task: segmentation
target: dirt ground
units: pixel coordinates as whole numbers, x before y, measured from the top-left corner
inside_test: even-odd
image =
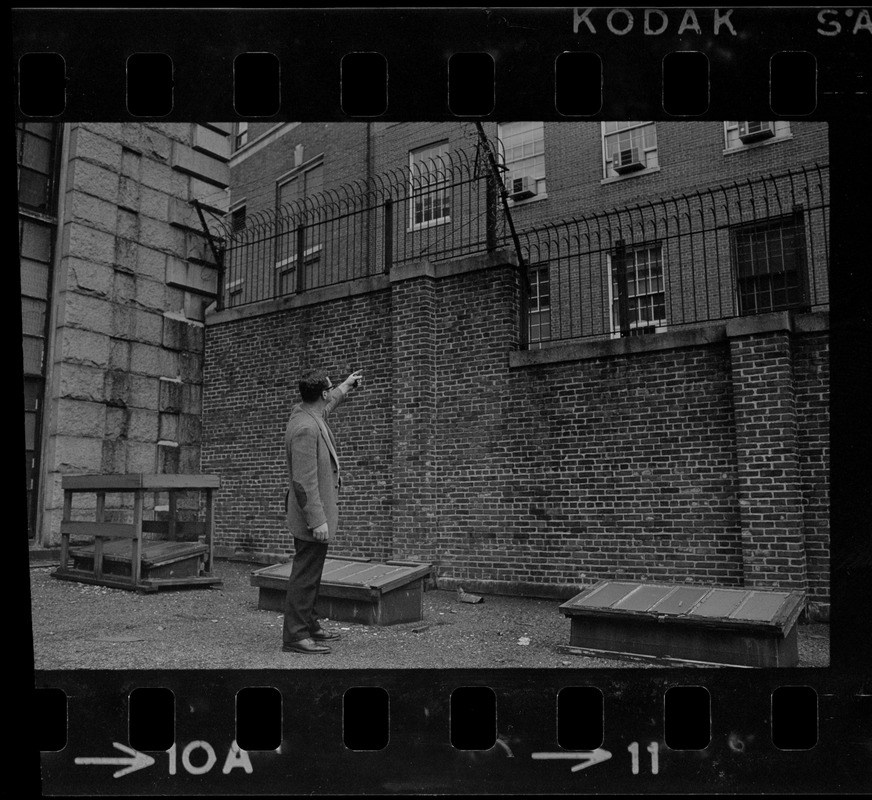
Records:
[[[37,670],[72,669],[170,669],[382,668],[571,668],[658,667],[648,662],[593,658],[560,652],[570,641],[570,621],[558,611],[559,601],[486,595],[482,604],[461,603],[453,591],[431,590],[424,593],[424,620],[386,627],[329,621],[324,624],[340,631],[342,637],[325,657],[282,653],[280,613],[257,610],[258,590],[248,578],[257,565],[217,560],[213,573],[224,580],[222,588],[187,589],[146,594],[56,579],[50,576],[56,565],[32,565],[30,571],[34,664]],[[798,627],[799,667],[823,667],[829,664],[829,626],[803,624]]]

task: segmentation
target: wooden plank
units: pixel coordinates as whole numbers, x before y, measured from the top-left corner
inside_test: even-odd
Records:
[[[783,630],[786,630],[796,622],[800,615],[805,605],[805,595],[801,592],[791,592],[788,598],[782,607],[773,618],[772,623],[778,626]]]
[[[357,559],[349,561],[342,559],[326,559],[322,572],[322,580],[327,579],[332,579],[335,574],[344,574],[351,568],[358,568],[362,569],[372,563],[370,560]]]
[[[62,486],[63,490],[80,491],[88,491],[95,492],[99,490],[110,491],[131,491],[141,487],[142,483],[142,476],[138,473],[132,474],[108,475],[95,474],[81,475],[66,475],[62,477]]]
[[[322,581],[319,592],[320,595],[331,597],[354,599],[362,602],[371,603],[377,601],[379,595],[377,591],[371,589],[367,586],[358,584],[346,584],[326,583]]]
[[[176,522],[176,537],[185,542],[185,537],[195,537],[204,536],[207,531],[208,523],[196,521]],[[167,536],[169,531],[169,525],[168,521],[160,520],[143,520],[143,532]]]
[[[186,489],[220,489],[220,476],[209,474],[174,475],[139,473],[113,475],[94,474],[84,475],[66,475],[62,477],[62,489],[74,491],[133,491],[139,489],[147,489],[151,491],[164,491]]]
[[[755,620],[759,621],[770,622],[789,596],[787,593],[778,593],[754,591],[750,591],[741,605],[728,616],[732,619]]]
[[[134,524],[135,535],[132,540],[131,567],[132,578],[135,585],[139,585],[141,574],[141,565],[140,561],[141,557],[142,535],[143,507],[143,491],[137,490],[134,496]]]
[[[367,557],[343,556],[339,557],[327,558],[325,563],[334,562],[340,563],[355,562],[361,562],[372,563],[374,559]]]
[[[73,521],[61,522],[61,533],[66,535],[129,539],[136,537],[135,525],[126,523],[99,523],[87,521]]]
[[[410,568],[408,572],[392,577],[388,575],[374,581],[369,582],[371,587],[377,588],[384,594],[408,583],[425,578],[430,575],[432,569],[430,565],[422,565],[419,563],[414,568]]]
[[[129,556],[130,550],[129,543],[124,539],[109,540],[105,542],[103,551],[104,553],[104,558],[118,560],[129,561]],[[94,550],[94,543],[71,548],[71,554],[77,557],[91,557]]]
[[[361,602],[371,603],[379,597],[378,591],[362,585],[348,584],[340,584],[327,582],[322,579],[320,590],[320,595],[351,599]],[[269,573],[260,569],[250,575],[250,584],[262,590],[281,592],[286,592],[290,572],[290,568],[283,574],[275,572]]]
[[[103,569],[103,551],[104,541],[102,537],[96,537],[94,544],[94,556],[93,565],[94,573],[98,578],[102,577]],[[96,502],[96,522],[102,525],[105,521],[105,492],[98,492]]]
[[[709,590],[707,587],[685,586],[678,586],[675,590],[665,597],[659,602],[652,606],[651,611],[660,614],[679,615],[688,613]]]
[[[663,599],[672,591],[673,587],[658,585],[647,585],[643,584],[635,589],[623,598],[612,605],[613,609],[621,609],[631,611],[649,611],[652,606],[657,602]]]
[[[175,586],[198,585],[218,585],[223,583],[223,579],[213,576],[186,576],[188,577],[170,578],[160,578],[144,579],[140,580],[139,585],[144,587],[157,589]]]
[[[129,589],[127,590],[136,589],[132,580],[121,577],[112,577],[104,576],[98,579],[91,571],[86,571],[69,568],[62,570],[60,568],[51,573],[52,577],[79,582],[108,586],[114,588]]]
[[[389,567],[383,564],[373,564],[351,574],[344,574],[337,576],[336,572],[329,576],[329,582],[334,583],[367,585],[368,587],[370,578],[375,579],[389,572],[393,571],[398,568]],[[322,577],[322,583],[326,580]]]
[[[590,607],[610,607],[628,594],[635,588],[636,584],[625,582],[604,581],[596,585],[585,593],[580,594],[563,605],[569,607],[579,608]]]
[[[168,496],[168,509],[169,517],[167,527],[167,535],[170,539],[175,540],[177,533],[177,522],[176,518],[177,510],[177,499],[176,492],[172,491],[169,491]]]
[[[292,571],[292,562],[289,561],[278,564],[260,568],[252,572],[252,577],[274,577],[287,579]]]
[[[559,645],[557,648],[558,652],[586,657],[590,657],[625,660],[648,663],[673,664],[677,666],[706,667],[715,667],[728,666],[738,668],[754,669],[752,665],[734,664],[726,664],[722,662],[693,660],[666,656],[653,656],[641,654],[596,649],[584,647],[577,647],[569,645]]]
[[[207,575],[211,575],[213,566],[214,519],[215,519],[214,508],[214,491],[211,487],[206,490],[205,517],[205,529],[203,533],[207,550],[204,562],[204,568]]]
[[[195,490],[216,489],[220,488],[220,476],[212,474],[142,474],[141,479],[141,487],[153,491],[164,491],[190,489]]]
[[[729,618],[730,614],[741,604],[747,594],[747,590],[717,589],[712,589],[705,597],[701,599],[695,608],[690,612],[690,616],[701,617],[708,617]]]
[[[63,514],[61,528],[61,560],[60,565],[62,569],[66,569],[68,565],[69,545],[69,533],[65,533],[63,529],[64,524],[70,523],[72,504],[72,492],[68,491],[64,491],[64,499]]]
[[[348,577],[353,577],[354,575],[367,569],[369,565],[366,563],[353,563],[351,564],[347,564],[331,571],[327,577],[332,582]],[[324,575],[322,571],[322,583],[325,579]]]

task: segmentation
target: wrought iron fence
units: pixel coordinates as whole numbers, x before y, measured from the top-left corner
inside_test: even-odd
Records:
[[[527,346],[654,333],[771,310],[817,308],[828,305],[829,185],[827,165],[812,165],[581,217],[557,221],[519,232],[522,261],[530,278],[521,304],[529,321],[521,337]],[[386,273],[399,264],[424,258],[435,262],[512,245],[492,175],[481,152],[456,150],[442,157],[323,192],[271,211],[252,214],[241,229],[223,226],[223,272],[220,293],[222,307],[234,307]]]
[[[816,165],[773,175],[767,175],[575,219],[563,220],[519,233],[523,257],[530,273],[528,346],[661,332],[742,315],[787,309],[817,309],[828,304],[829,186],[827,165]]]
[[[257,212],[247,217],[244,227],[234,229],[232,223],[222,226],[218,236],[223,242],[223,265],[220,295],[222,308],[239,306],[389,272],[392,266],[424,258],[435,262],[492,248],[501,235],[495,186],[481,152],[456,150],[441,157],[332,189],[292,202],[274,210]]]

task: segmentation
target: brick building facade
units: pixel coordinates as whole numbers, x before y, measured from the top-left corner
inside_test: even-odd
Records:
[[[23,122],[15,124],[19,147],[19,215],[23,334],[25,338],[25,405],[30,538],[34,545],[56,545],[63,508],[61,476],[67,474],[148,472],[155,473],[199,472],[205,307],[216,299],[217,269],[192,201],[200,200],[207,214],[227,214],[230,146],[230,125],[102,123],[70,123],[59,125]],[[117,496],[106,497],[108,519],[129,513]],[[161,514],[161,498],[155,497],[147,512]],[[94,513],[76,506],[74,514]]]
[[[565,597],[597,579],[615,577],[710,582],[725,586],[788,586],[808,591],[811,614],[825,616],[828,609],[828,340],[826,126],[817,122],[772,126],[761,136],[752,124],[658,123],[655,131],[625,125],[612,131],[599,123],[484,128],[491,137],[504,133],[502,156],[515,197],[510,204],[527,268],[546,238],[549,258],[535,262],[549,271],[531,290],[504,227],[479,224],[492,206],[456,203],[458,190],[430,169],[429,196],[409,188],[402,203],[371,187],[408,185],[416,153],[451,159],[451,152],[467,148],[470,183],[484,180],[487,169],[470,124],[250,125],[231,161],[231,209],[246,203],[247,226],[268,231],[274,248],[250,263],[273,268],[294,263],[293,256],[275,255],[282,233],[272,215],[281,183],[321,164],[321,201],[309,199],[297,243],[298,263],[320,262],[298,290],[275,283],[278,290],[250,298],[222,293],[222,307],[206,316],[202,470],[223,476],[216,530],[222,548],[269,561],[291,550],[280,507],[286,480],[281,438],[302,368],[323,365],[335,379],[362,368],[367,382],[335,419],[345,477],[341,513],[346,521],[332,549],[347,555],[419,558],[434,563],[442,586]],[[344,228],[356,268],[328,275],[327,238],[306,240],[325,205],[370,190],[371,204],[360,203],[360,226]],[[666,324],[645,324],[640,275],[649,283],[649,293],[665,295]],[[582,226],[609,237],[588,248],[563,247]],[[589,303],[605,322],[566,332],[554,321],[589,316]],[[624,253],[649,251],[663,243],[660,259],[623,261]],[[513,140],[527,159],[508,163]],[[657,264],[664,264],[655,293],[650,288]],[[423,246],[406,247],[399,239],[418,237]],[[626,173],[617,159],[638,159]],[[551,315],[550,329],[543,328],[543,309]]]

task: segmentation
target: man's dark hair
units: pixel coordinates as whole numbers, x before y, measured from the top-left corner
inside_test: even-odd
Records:
[[[330,381],[328,375],[324,372],[320,370],[310,370],[304,374],[299,383],[299,389],[301,397],[305,402],[313,402],[319,399],[322,392],[330,388]]]

